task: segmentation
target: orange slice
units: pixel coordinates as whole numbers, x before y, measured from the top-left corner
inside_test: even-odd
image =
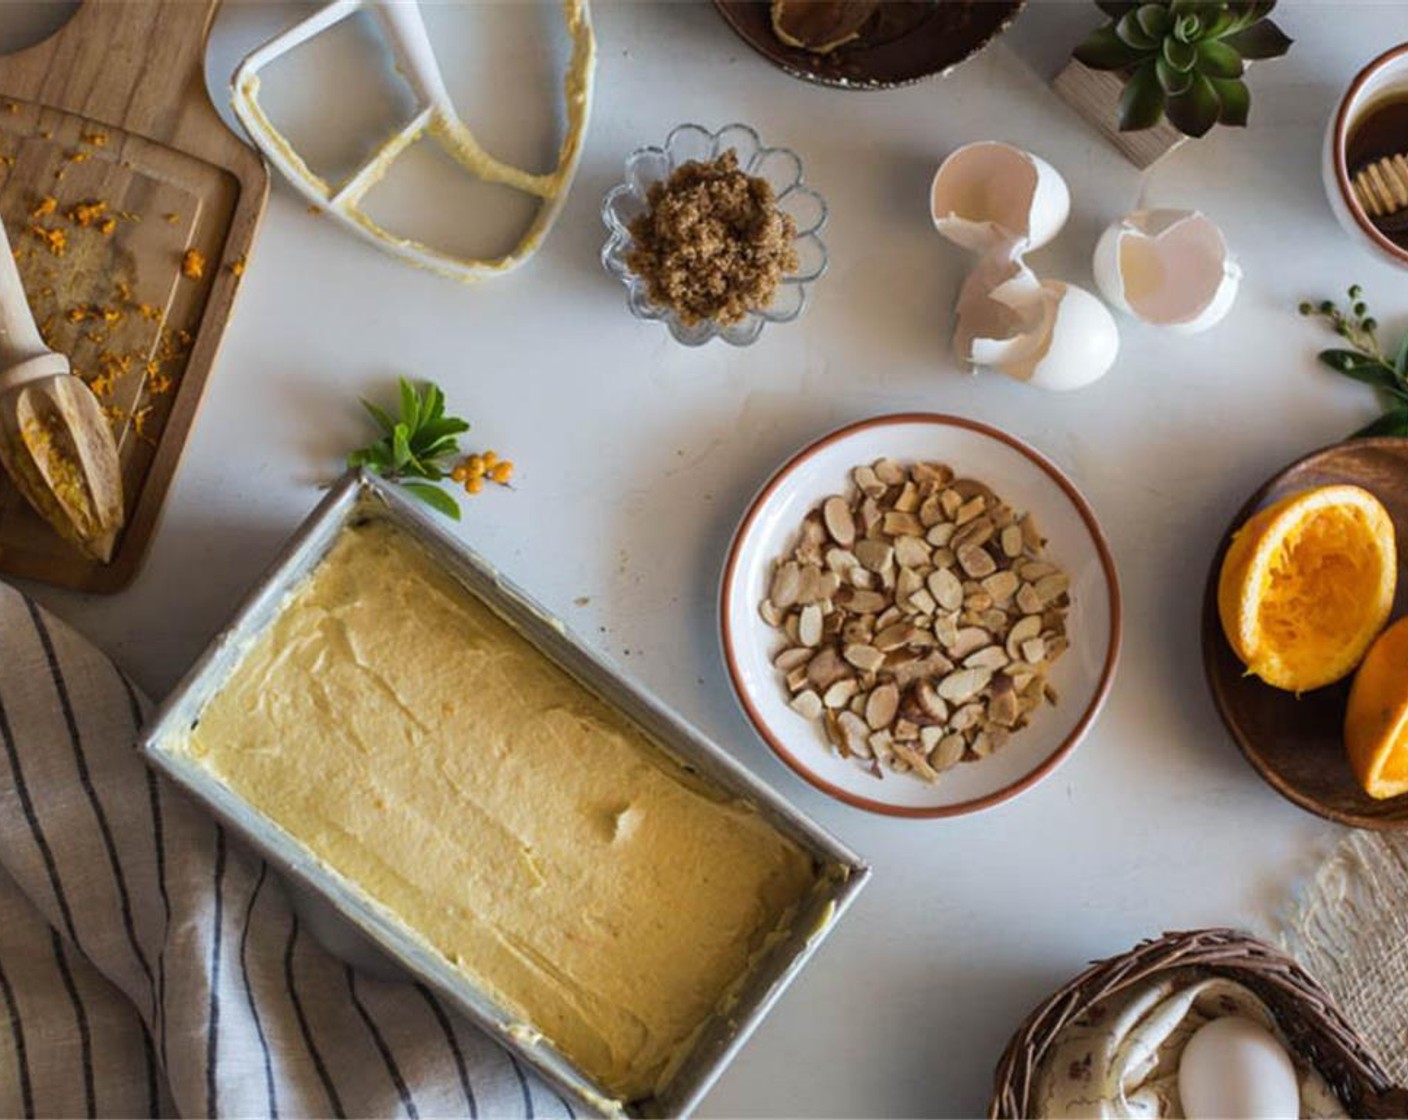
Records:
[[[1392,606],[1396,582],[1396,552],[1393,526],[1387,511],[1372,494],[1356,486],[1336,485],[1316,488],[1288,496],[1252,517],[1235,535],[1221,568],[1218,592],[1219,615],[1228,641],[1250,672],[1272,686],[1297,693],[1329,685],[1352,672],[1386,622]]]
[[[1352,686],[1345,722],[1345,743],[1351,767],[1361,785],[1371,797],[1382,799],[1408,792],[1408,618],[1398,620],[1376,640],[1361,665]]]

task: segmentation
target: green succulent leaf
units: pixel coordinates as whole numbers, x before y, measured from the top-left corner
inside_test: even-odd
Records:
[[[1102,71],[1122,70],[1141,60],[1146,53],[1131,47],[1122,40],[1110,25],[1096,30],[1072,52],[1075,59],[1091,69]]]
[[[1151,127],[1159,121],[1164,111],[1166,100],[1164,90],[1158,78],[1155,62],[1150,61],[1141,65],[1134,73],[1124,87],[1119,104],[1119,131],[1135,131]]]
[[[1191,137],[1202,137],[1218,122],[1221,106],[1217,93],[1209,79],[1200,74],[1195,74],[1189,88],[1180,95],[1168,99],[1165,111],[1168,118],[1181,132]]]
[[[1202,30],[1201,19],[1195,14],[1189,14],[1178,18],[1175,23],[1173,34],[1180,42],[1187,43],[1196,42]]]
[[[1221,42],[1234,50],[1244,59],[1261,60],[1279,57],[1286,54],[1293,42],[1277,25],[1269,20],[1264,19],[1258,22],[1250,24],[1222,38]]]
[[[1160,83],[1167,95],[1176,96],[1186,91],[1192,84],[1193,76],[1191,72],[1177,70],[1168,64],[1165,57],[1161,56],[1156,61],[1156,70]]]
[[[1171,30],[1172,18],[1165,3],[1143,3],[1135,12],[1135,17],[1140,26],[1152,40],[1160,40]]]
[[[461,517],[460,507],[453,497],[437,486],[422,482],[404,482],[401,487],[407,492],[452,520],[458,521]]]
[[[1218,97],[1221,107],[1218,120],[1220,124],[1237,127],[1245,127],[1249,118],[1250,102],[1250,91],[1242,79],[1222,79],[1214,78],[1210,80]]]
[[[1241,56],[1233,49],[1222,42],[1214,40],[1203,40],[1194,47],[1198,70],[1209,78],[1222,79],[1235,79],[1241,77],[1245,68]]]
[[[1400,344],[1394,363],[1395,370],[1399,378],[1408,381],[1408,332],[1406,332]]]
[[[1159,40],[1145,32],[1138,19],[1138,10],[1127,13],[1115,23],[1115,30],[1120,39],[1128,45],[1142,52],[1149,52],[1159,48]]]
[[[1197,63],[1198,55],[1198,48],[1175,38],[1168,38],[1163,41],[1161,57],[1170,68],[1177,71],[1187,73],[1192,71]]]
[[[1408,436],[1408,404],[1396,406],[1386,412],[1376,420],[1353,433],[1350,438],[1364,438],[1378,436]]]

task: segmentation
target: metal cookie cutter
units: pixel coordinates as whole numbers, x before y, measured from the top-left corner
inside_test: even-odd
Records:
[[[252,52],[241,63],[233,79],[232,108],[262,152],[309,201],[379,248],[413,264],[465,281],[507,273],[532,257],[561,211],[580,159],[591,104],[596,52],[588,0],[562,0],[563,16],[572,46],[564,83],[567,128],[553,172],[538,175],[502,162],[486,151],[456,112],[441,75],[418,5],[412,0],[337,0]],[[258,99],[261,69],[297,47],[363,9],[372,12],[395,55],[397,67],[417,100],[418,112],[338,188],[314,173],[263,111]],[[466,171],[484,181],[509,187],[542,200],[536,217],[520,242],[505,255],[491,259],[461,258],[411,239],[401,238],[376,223],[360,205],[367,192],[383,178],[396,158],[422,135],[428,135]]]

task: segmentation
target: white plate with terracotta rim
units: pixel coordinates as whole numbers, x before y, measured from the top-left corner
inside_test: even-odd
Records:
[[[763,487],[746,511],[728,554],[721,586],[721,634],[724,658],[735,693],[750,721],[781,761],[814,786],[855,807],[890,816],[920,818],[955,816],[990,808],[1030,788],[1056,768],[1092,726],[1111,687],[1121,641],[1121,601],[1113,556],[1088,502],[1058,468],[1038,452],[1010,435],[975,421],[943,414],[903,413],[859,421],[820,438],[787,461]],[[770,660],[782,646],[779,634],[758,615],[775,559],[791,549],[803,517],[830,495],[849,492],[851,469],[886,456],[900,461],[935,460],[949,464],[959,476],[980,479],[1016,510],[1030,512],[1048,542],[1046,555],[1071,577],[1071,606],[1066,623],[1071,647],[1055,664],[1050,680],[1061,696],[1058,705],[1039,708],[1029,725],[990,757],[954,766],[935,784],[888,772],[881,778],[830,751],[819,723],[808,721],[789,707],[786,688]]]

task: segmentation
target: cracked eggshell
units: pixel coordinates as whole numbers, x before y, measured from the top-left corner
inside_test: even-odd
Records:
[[[1108,227],[1101,238],[1094,253],[1093,268],[1097,284],[1108,303],[1140,320],[1181,333],[1196,333],[1213,327],[1230,310],[1239,286],[1242,271],[1232,259],[1222,232],[1209,218],[1197,211],[1163,209],[1130,212]]]
[[[1081,288],[1054,280],[1042,281],[1036,294],[1024,287],[1017,294],[995,289],[991,298],[1006,303],[1015,295],[1025,304],[1020,312],[1027,326],[1021,334],[1003,339],[975,338],[972,346],[973,360],[1014,378],[1051,391],[1066,391],[1081,388],[1103,377],[1114,364],[1119,348],[1118,329],[1110,312],[1098,298]]]
[[[1021,149],[1000,142],[984,141],[966,145],[952,152],[939,167],[931,187],[931,215],[938,231],[951,241],[973,252],[985,252],[1004,242],[1020,244],[1023,251],[1039,248],[1057,235],[1069,215],[1070,193],[1062,176],[1046,161]]]

